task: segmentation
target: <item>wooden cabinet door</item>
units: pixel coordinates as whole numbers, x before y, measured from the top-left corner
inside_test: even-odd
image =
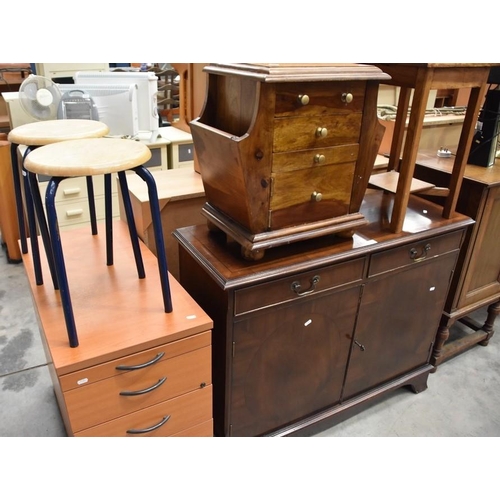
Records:
[[[457,255],[457,251],[404,268],[398,272],[389,272],[378,279],[371,280],[364,286],[356,331],[343,394],[343,400],[426,364],[429,359],[446,298],[453,269]]]
[[[233,344],[232,376],[229,434],[233,436],[252,436],[264,434],[338,402],[340,397],[359,299],[360,286],[335,293],[313,294],[306,297],[244,317],[234,325]]]

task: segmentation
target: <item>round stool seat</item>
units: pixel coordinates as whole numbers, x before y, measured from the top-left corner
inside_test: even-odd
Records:
[[[17,127],[10,131],[8,135],[8,139],[11,143],[22,144],[28,146],[41,146],[57,142],[77,139],[102,137],[109,133],[109,127],[100,121],[81,119],[59,119],[29,123]]]
[[[37,174],[41,174],[56,177],[68,177],[91,176],[101,174],[113,173],[127,170],[143,164],[151,158],[151,150],[142,143],[128,139],[96,138],[94,139],[80,139],[54,143],[39,148],[30,153],[26,159],[25,164],[26,169]]]

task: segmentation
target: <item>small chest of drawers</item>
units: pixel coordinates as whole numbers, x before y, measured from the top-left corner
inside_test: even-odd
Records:
[[[211,320],[174,278],[170,276],[173,312],[166,314],[161,303],[161,288],[155,256],[141,242],[146,278],[138,281],[126,223],[117,220],[114,225],[115,262],[113,266],[105,266],[104,230],[92,238],[87,228],[75,229],[61,234],[67,268],[72,279],[71,286],[75,317],[79,330],[80,346],[69,348],[63,315],[56,290],[49,286],[35,286],[30,254],[23,254],[57,400],[68,436],[213,436],[212,403]]]
[[[367,223],[359,211],[382,136],[376,115],[378,82],[389,77],[375,67],[355,64],[322,65],[292,64],[212,64],[204,69],[208,74],[207,100],[200,117],[191,122],[191,128],[207,198],[204,213],[210,224],[225,232],[241,244],[243,255],[252,260],[261,259],[266,248],[331,233],[352,233],[355,228]]]

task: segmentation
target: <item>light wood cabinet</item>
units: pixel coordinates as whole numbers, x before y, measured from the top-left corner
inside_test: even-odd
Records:
[[[138,280],[126,223],[117,220],[113,227],[115,261],[113,266],[106,266],[105,249],[105,231],[93,237],[87,228],[78,228],[61,234],[80,343],[75,349],[69,346],[59,294],[49,286],[35,285],[30,254],[23,255],[58,404],[69,436],[131,436],[212,435],[212,391],[211,336],[212,321],[171,275],[170,281],[173,309],[172,313],[165,313],[161,299],[162,294],[156,259],[142,242],[141,246],[146,274],[146,279]],[[46,262],[42,255],[44,271],[48,273]]]
[[[214,320],[213,346],[214,425],[216,436],[288,435],[307,435],[321,430],[359,411],[390,391],[407,385],[417,392],[426,389],[434,340],[465,231],[472,221],[461,214],[444,220],[439,206],[411,196],[403,233],[394,234],[389,227],[387,213],[394,200],[393,195],[369,191],[361,208],[369,223],[355,232],[352,239],[339,240],[328,236],[268,250],[261,261],[250,263],[241,258],[237,244],[218,233],[210,233],[205,226],[191,226],[174,231],[180,247],[180,282]]]

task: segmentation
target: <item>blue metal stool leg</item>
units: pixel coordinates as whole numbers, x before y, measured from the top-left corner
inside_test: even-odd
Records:
[[[55,205],[55,197],[59,183],[64,178],[56,177],[50,180],[47,187],[46,196],[45,195],[48,222],[57,276],[68,336],[70,347],[76,347],[79,345],[73,311],[69,289],[59,230]]]
[[[19,231],[21,246],[21,250],[24,255],[28,253],[27,245],[26,226],[25,228],[24,209],[22,199],[21,183],[19,175],[19,167],[17,154],[18,144],[11,143],[11,163],[13,175],[14,188]]]
[[[139,278],[141,279],[145,278],[145,273],[142,256],[140,249],[139,241],[131,204],[125,172],[118,172],[118,175],[123,202],[125,212],[135,259]]]
[[[30,198],[31,202],[30,204],[34,209],[34,215],[38,224],[45,250],[47,260],[52,279],[53,285],[56,290],[59,288],[58,285],[51,242],[42,202],[37,179],[36,174],[26,171],[28,185],[26,191],[26,196]],[[36,227],[33,221],[33,230],[36,231]],[[39,253],[38,255],[38,266],[40,260]],[[30,233],[32,230],[30,227]]]
[[[95,203],[95,198],[94,194],[93,181],[91,176],[87,176],[86,179],[87,189],[89,208],[91,227],[91,231],[92,235],[98,235],[97,222]]]
[[[113,237],[112,214],[112,199],[111,178],[111,174],[104,174],[105,207],[106,249],[107,266],[112,266],[114,261],[113,248]]]
[[[160,278],[161,282],[165,312],[170,313],[173,309],[168,274],[168,269],[160,211],[156,183],[153,176],[149,170],[142,165],[133,169],[136,173],[140,177],[146,182],[148,189],[153,226],[155,236],[155,240]],[[128,189],[127,196],[129,197]]]
[[[40,254],[38,240],[38,235],[35,217],[33,200],[32,198],[27,171],[23,170],[23,178],[25,195],[26,211],[28,222],[28,227],[30,236],[31,250],[34,270],[36,285],[43,285],[43,276],[41,266]]]

